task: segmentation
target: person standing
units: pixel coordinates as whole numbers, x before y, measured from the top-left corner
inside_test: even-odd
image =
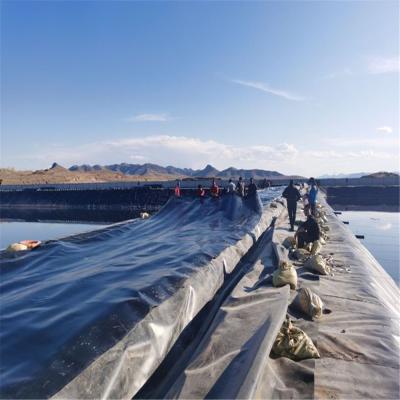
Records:
[[[237,185],[237,192],[239,196],[244,197],[245,192],[245,188],[244,183],[241,176],[240,178],[239,176],[239,179]]]
[[[227,191],[229,194],[233,194],[234,193],[236,189],[236,185],[235,184],[232,180],[233,179],[229,179],[228,184]]]
[[[247,194],[248,196],[252,196],[256,195],[257,191],[257,187],[253,180],[253,178],[250,178],[250,182],[248,187]]]
[[[310,190],[309,191],[309,199],[311,211],[311,213],[314,217],[315,215],[316,201],[317,199],[318,189],[316,184],[315,181],[312,181]]]
[[[202,186],[203,185],[198,185],[197,192],[197,196],[201,198],[204,198],[205,196],[205,191]]]
[[[216,185],[215,177],[212,181],[212,186],[211,184],[210,192],[211,196],[216,198],[219,197],[219,188],[217,184]]]
[[[181,196],[180,185],[179,181],[177,181],[176,184],[174,191],[176,197],[180,197]]]
[[[282,195],[287,201],[287,205],[289,217],[289,221],[290,225],[291,226],[290,231],[294,231],[294,225],[296,216],[297,204],[301,197],[300,193],[293,183],[293,180],[290,180],[289,186],[285,188]]]

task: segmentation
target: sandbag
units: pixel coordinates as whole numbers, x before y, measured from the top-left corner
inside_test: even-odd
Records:
[[[323,225],[322,224],[321,229],[326,232],[330,230],[329,226]]]
[[[319,240],[315,240],[312,244],[311,251],[311,255],[314,255],[319,254],[319,253],[322,248],[322,246]]]
[[[28,246],[24,244],[20,243],[12,243],[7,247],[6,251],[11,252],[25,251],[28,250]]]
[[[272,350],[272,355],[286,357],[295,361],[313,358],[320,358],[319,352],[307,334],[299,328],[295,327],[288,316],[283,324],[275,340]]]
[[[308,316],[312,319],[319,319],[322,315],[323,304],[319,296],[314,293],[308,288],[301,288],[292,303],[291,306],[300,311]]]
[[[326,239],[325,241],[324,237],[321,236],[319,240],[319,241],[321,245],[325,245],[326,243]]]
[[[292,247],[296,247],[296,241],[294,237],[293,236],[289,236],[283,241],[282,245],[286,248],[288,249]]]
[[[273,287],[280,287],[288,284],[290,285],[290,289],[295,290],[297,286],[297,273],[295,269],[290,262],[284,261],[280,263],[278,268],[274,271],[273,276]]]
[[[310,256],[310,252],[307,250],[303,248],[299,248],[297,249],[293,249],[290,254],[290,256],[294,259],[299,261],[303,261],[305,260]]]
[[[149,218],[150,216],[150,214],[146,212],[141,212],[140,214],[140,218],[145,219]]]
[[[315,254],[317,255],[313,255],[305,262],[304,267],[310,270],[318,273],[322,275],[327,275],[331,272],[331,268],[330,267],[326,262],[324,258],[319,254]]]

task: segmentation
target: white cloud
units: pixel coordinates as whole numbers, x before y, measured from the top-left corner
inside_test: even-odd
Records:
[[[382,126],[377,128],[377,131],[381,133],[391,133],[393,132],[393,128],[388,126]]]
[[[326,143],[323,148],[309,148],[299,149],[294,144],[284,143],[273,145],[250,145],[244,146],[221,143],[217,141],[183,136],[159,135],[151,136],[124,138],[107,141],[96,142],[70,147],[50,146],[46,148],[42,148],[35,154],[23,155],[23,162],[32,162],[29,168],[48,167],[49,161],[55,161],[67,167],[74,164],[109,164],[125,162],[142,163],[149,162],[161,165],[173,165],[179,167],[204,168],[205,164],[211,164],[220,169],[224,169],[230,166],[250,169],[257,168],[277,171],[288,174],[318,175],[340,169],[352,172],[355,167],[361,170],[392,170],[396,169],[398,157],[395,146],[377,149],[374,145],[362,149],[358,144],[344,148],[331,146]]]
[[[371,74],[380,74],[391,73],[400,71],[400,57],[393,57],[389,58],[381,57],[374,57],[369,59],[368,64],[368,72]]]
[[[74,147],[53,147],[46,149],[41,149],[40,153],[23,156],[29,159],[47,163],[49,159],[54,160],[63,165],[68,166],[75,164],[89,163],[93,164],[98,163],[103,164],[123,162],[129,160],[136,162],[150,162],[162,165],[172,165],[182,167],[202,168],[209,163],[219,168],[225,168],[231,166],[246,168],[261,168],[266,169],[277,168],[282,162],[292,164],[297,157],[298,151],[294,145],[285,143],[274,146],[259,145],[251,146],[236,146],[215,141],[183,136],[157,135],[153,136],[127,138],[101,142],[90,143]]]
[[[162,113],[156,114],[146,113],[144,114],[140,114],[127,118],[126,121],[131,122],[166,122],[171,120],[171,118],[168,113]]]
[[[233,83],[239,84],[248,87],[256,89],[261,91],[267,93],[293,101],[304,101],[307,99],[304,97],[284,90],[272,88],[269,84],[261,82],[255,81],[232,80]]]

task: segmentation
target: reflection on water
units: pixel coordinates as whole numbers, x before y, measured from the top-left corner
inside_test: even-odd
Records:
[[[366,236],[361,242],[371,253],[398,284],[400,283],[400,265],[399,245],[400,235],[400,213],[360,211],[344,211],[339,216],[341,220],[350,222],[348,226],[354,234]]]
[[[33,209],[26,208],[24,209],[12,209],[2,208],[0,211],[0,220],[19,220],[29,222],[68,222],[91,223],[101,223],[105,224],[109,223],[122,221],[138,217],[140,213],[139,211],[129,210],[123,210],[79,209]]]
[[[99,229],[109,224],[138,217],[139,212],[130,210],[89,210],[51,209],[0,209],[0,249],[6,248],[9,244],[23,240],[31,239],[44,241],[45,240],[55,239],[71,235],[94,230]]]
[[[71,235],[99,229],[106,225],[94,224],[60,223],[23,222],[2,222],[0,224],[0,249],[6,248],[9,244],[23,240],[31,239],[44,241],[45,240],[55,239]]]

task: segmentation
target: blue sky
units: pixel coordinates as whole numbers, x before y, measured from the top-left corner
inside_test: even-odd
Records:
[[[328,173],[391,170],[399,170],[399,5],[398,1],[336,2],[43,2],[3,1],[1,7],[1,166],[22,169],[48,167],[54,160],[64,165],[88,163],[152,162],[167,165],[200,168],[209,162],[219,168],[234,167],[271,169],[286,173],[317,175]]]

